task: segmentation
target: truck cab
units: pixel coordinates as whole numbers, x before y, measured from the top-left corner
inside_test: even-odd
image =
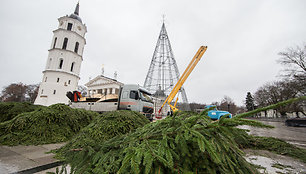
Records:
[[[153,106],[153,101],[150,93],[146,90],[138,85],[131,84],[127,84],[122,87],[121,88],[119,96],[118,106],[118,110],[128,110],[137,111],[146,115],[148,119],[152,120]]]
[[[217,107],[216,109],[215,105],[208,105],[204,108],[206,109],[210,109],[209,108],[215,107],[213,110],[208,111],[208,116],[213,120],[218,120],[223,116],[228,115],[229,118],[232,118],[232,114],[227,111],[223,111],[217,110]]]

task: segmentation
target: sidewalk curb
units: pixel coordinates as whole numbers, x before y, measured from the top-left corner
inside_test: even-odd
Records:
[[[58,162],[55,162],[39,166],[28,169],[27,169],[20,171],[12,173],[9,174],[30,174],[46,170],[52,168],[59,166],[65,163],[61,161],[56,161]]]

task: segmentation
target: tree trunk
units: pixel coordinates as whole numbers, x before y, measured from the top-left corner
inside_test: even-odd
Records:
[[[296,114],[296,118],[300,118],[299,113],[297,110]]]
[[[281,116],[281,118],[286,118],[287,117],[286,112],[280,112]]]

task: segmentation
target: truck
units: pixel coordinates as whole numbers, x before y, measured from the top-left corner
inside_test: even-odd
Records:
[[[222,111],[218,110],[215,105],[209,105],[205,106],[205,109],[210,109],[208,108],[216,107],[213,110],[208,111],[208,116],[213,120],[218,120],[222,117],[225,116],[229,118],[232,118],[232,114],[227,111]]]
[[[100,98],[82,97],[79,92],[75,91],[73,92],[69,92],[65,95],[72,101],[69,104],[70,107],[75,108],[80,108],[97,112],[101,113],[109,111],[120,110],[130,110],[139,112],[143,114],[151,121],[153,120],[153,105],[152,94],[145,89],[135,84],[126,84],[120,87],[119,93],[117,98]]]

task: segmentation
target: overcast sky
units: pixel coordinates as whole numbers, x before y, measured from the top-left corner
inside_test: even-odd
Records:
[[[198,49],[202,45],[208,46],[207,51],[184,85],[189,102],[208,103],[219,101],[226,95],[232,98],[238,105],[242,105],[248,91],[255,92],[259,87],[268,82],[277,80],[277,76],[282,68],[276,61],[279,57],[277,53],[295,45],[300,45],[306,41],[306,0],[300,0],[164,0],[80,0],[80,15],[88,30],[86,37],[87,44],[84,51],[79,84],[84,85],[89,79],[101,74],[101,68],[104,63],[105,75],[113,78],[116,70],[118,74],[118,80],[124,83],[131,83],[143,85],[147,73],[162,24],[162,14],[166,15],[166,27],[172,47],[181,74]],[[22,82],[26,84],[36,84],[41,81],[52,39],[53,32],[58,26],[57,18],[73,13],[77,0],[1,0],[0,13],[0,61],[0,89],[12,83]]]

